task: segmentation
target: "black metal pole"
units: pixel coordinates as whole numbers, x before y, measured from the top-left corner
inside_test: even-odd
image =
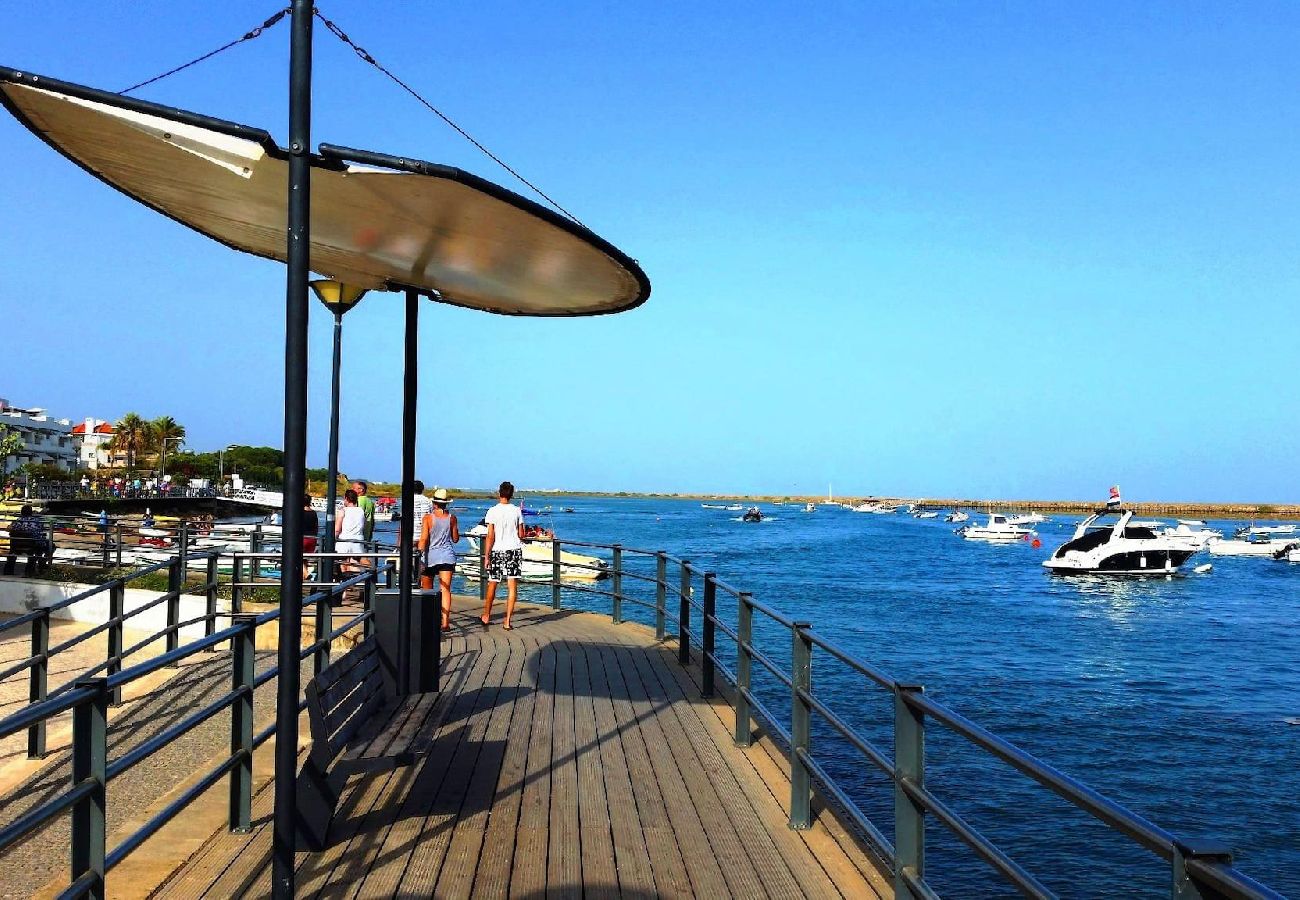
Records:
[[[324,553],[334,553],[335,543],[334,529],[336,516],[340,399],[341,342],[342,328],[342,312],[335,312],[334,317],[331,401],[329,437],[328,476],[326,502],[325,527],[321,546]],[[325,556],[319,569],[325,576],[320,580],[333,581],[334,560]]]
[[[306,453],[310,239],[310,156],[312,33],[313,0],[292,0],[290,84],[289,89],[289,162],[285,358],[284,487],[276,723],[272,895],[287,900],[294,896],[295,840],[297,812],[296,783],[300,677],[299,645],[301,641],[302,537]]]
[[[399,523],[399,557],[402,565],[399,574],[400,626],[399,645],[399,690],[406,691],[410,665],[410,649],[412,643],[410,610],[413,586],[414,531],[414,496],[418,349],[418,308],[419,294],[413,290],[406,290],[402,438],[402,471],[401,516]]]

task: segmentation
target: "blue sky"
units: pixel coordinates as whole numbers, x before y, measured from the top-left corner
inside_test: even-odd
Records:
[[[1291,4],[845,3],[801,4],[371,3],[325,0],[319,6],[367,49],[596,230],[642,262],[655,287],[648,305],[625,315],[570,321],[520,320],[424,305],[419,470],[428,483],[673,491],[823,492],[930,496],[1093,497],[1118,481],[1132,498],[1300,502],[1296,300],[1300,279],[1300,181],[1294,176],[1300,114],[1300,8]],[[3,116],[0,236],[7,342],[1,397],[70,417],[174,414],[199,450],[234,442],[279,444],[282,427],[283,267],[226,251],[92,180]],[[242,0],[216,5],[81,2],[12,5],[0,30],[0,63],[115,90],[242,35],[276,7]],[[456,164],[517,189],[508,176],[318,27],[314,139]],[[343,470],[382,479],[399,472],[401,300],[375,294],[345,320]],[[140,96],[267,128],[284,143],[288,27],[283,22],[263,37],[143,91]],[[324,465],[328,410],[329,318],[313,309],[310,464]]]

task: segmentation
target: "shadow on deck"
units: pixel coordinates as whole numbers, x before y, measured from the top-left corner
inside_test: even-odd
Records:
[[[415,764],[351,776],[323,852],[297,854],[298,896],[512,896],[891,897],[888,877],[826,810],[809,832],[792,832],[786,825],[789,788],[785,767],[765,741],[741,750],[732,744],[729,707],[701,700],[692,673],[677,665],[674,644],[656,644],[650,631],[634,624],[613,625],[603,616],[520,605],[514,631],[479,630],[469,603],[459,601],[453,630],[444,643],[443,692],[407,700],[378,741],[403,731],[416,755]],[[178,898],[269,895],[272,789],[269,784],[255,797],[253,831],[245,835],[218,832],[164,884],[159,894]]]

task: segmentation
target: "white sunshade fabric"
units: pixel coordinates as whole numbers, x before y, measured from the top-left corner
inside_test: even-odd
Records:
[[[325,149],[313,158],[310,268],[325,276],[370,289],[414,288],[438,293],[443,302],[511,315],[575,316],[617,312],[641,305],[649,294],[649,281],[635,262],[592,233],[537,204],[459,170],[371,153]],[[79,165],[135,199],[231,247],[282,262],[286,255],[288,159],[265,132],[0,68],[0,99],[25,125]],[[345,161],[357,157],[381,161],[385,168]]]

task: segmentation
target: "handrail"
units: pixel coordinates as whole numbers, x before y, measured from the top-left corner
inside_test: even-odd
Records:
[[[733,688],[737,741],[748,734],[750,716],[761,720],[767,731],[789,748],[792,782],[792,827],[797,826],[798,784],[812,782],[893,862],[896,893],[901,897],[938,897],[921,874],[925,840],[902,856],[814,755],[804,720],[815,712],[859,754],[893,781],[900,829],[928,814],[1020,892],[1031,897],[1054,897],[1052,891],[911,774],[920,757],[904,759],[903,752],[923,751],[923,740],[911,746],[895,720],[895,761],[891,760],[813,692],[811,677],[799,670],[801,654],[809,666],[813,649],[820,650],[875,686],[894,695],[897,710],[906,710],[919,735],[925,721],[935,721],[1164,860],[1181,864],[1189,880],[1228,897],[1268,900],[1282,896],[1232,867],[1230,855],[1211,858],[1180,854],[1177,837],[925,695],[920,689],[902,684],[838,644],[709,571],[705,566],[652,551],[611,544],[555,539],[552,544],[616,551],[615,562],[630,553],[674,563],[682,572],[680,589],[671,578],[645,575],[619,565],[614,592],[560,580],[558,590],[613,597],[616,623],[621,617],[617,610],[625,603],[652,609],[660,622],[671,621],[677,626],[682,664],[688,660],[688,650],[698,650],[701,667],[713,667]],[[796,652],[790,671],[757,646],[745,621],[738,629],[710,611],[718,590],[740,601],[742,609],[761,614],[794,636]],[[796,715],[793,732],[787,731],[749,686],[752,662],[756,662],[790,692]],[[733,672],[719,657],[711,642],[718,631],[728,638],[746,666]],[[659,593],[655,603],[626,593],[624,579],[653,585]],[[669,594],[681,602],[681,620],[663,604]],[[686,588],[698,579],[705,581],[705,601]],[[713,679],[706,673],[703,690],[708,697]],[[705,628],[691,628],[695,616],[700,616]],[[796,769],[806,773],[806,780],[795,779]],[[548,582],[555,588],[558,565]],[[564,568],[584,567],[567,561]]]

